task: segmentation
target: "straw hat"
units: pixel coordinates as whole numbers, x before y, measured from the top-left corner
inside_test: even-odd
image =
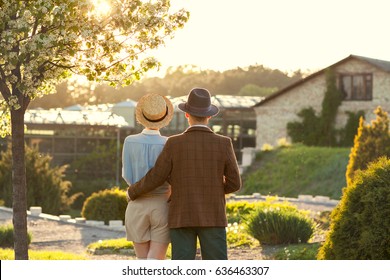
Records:
[[[138,101],[136,109],[136,117],[137,121],[145,127],[150,128],[154,128],[159,129],[168,125],[171,120],[173,116],[173,106],[169,99],[164,96],[157,94],[152,93],[145,95]]]
[[[218,114],[219,110],[217,106],[211,104],[211,97],[210,93],[207,89],[201,88],[193,88],[190,92],[188,96],[187,102],[178,104],[178,108],[181,110],[190,114],[194,116],[205,117],[214,116]]]

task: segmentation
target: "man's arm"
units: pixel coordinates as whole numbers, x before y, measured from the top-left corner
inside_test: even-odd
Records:
[[[169,150],[169,139],[163,149],[161,153],[157,159],[154,167],[148,171],[146,175],[139,181],[132,185],[127,188],[127,193],[131,200],[134,200],[140,196],[151,191],[160,186],[167,180],[170,174],[172,165],[171,162],[171,156]]]
[[[224,171],[225,180],[224,184],[225,194],[231,193],[240,190],[242,184],[238,166],[233,147],[231,139],[227,139],[229,140],[228,145],[226,149],[227,155],[227,160]]]

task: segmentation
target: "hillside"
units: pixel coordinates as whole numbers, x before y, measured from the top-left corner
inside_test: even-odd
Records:
[[[350,148],[309,147],[301,145],[294,145],[289,147],[279,148],[271,151],[261,152],[256,156],[256,160],[243,176],[243,188],[239,194],[251,194],[256,192],[265,195],[276,195],[284,197],[296,197],[300,194],[328,196],[334,199],[340,199],[342,193],[342,189],[346,184],[345,174],[350,152]]]

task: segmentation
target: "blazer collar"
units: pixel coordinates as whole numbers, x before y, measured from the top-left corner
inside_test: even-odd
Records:
[[[209,127],[205,126],[192,126],[188,128],[184,131],[184,133],[196,131],[208,132],[212,132],[213,134],[213,132]]]

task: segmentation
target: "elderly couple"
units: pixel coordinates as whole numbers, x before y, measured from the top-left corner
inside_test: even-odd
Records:
[[[207,126],[210,118],[218,113],[219,109],[211,103],[211,96],[207,89],[195,88],[190,91],[187,101],[178,105],[179,109],[184,112],[190,127],[182,133],[168,138],[160,135],[159,129],[169,124],[173,115],[173,105],[166,97],[156,94],[149,94],[142,97],[137,104],[136,113],[136,120],[145,127],[141,133],[129,136],[125,139],[122,156],[123,164],[123,177],[129,186],[127,190],[128,203],[125,216],[126,240],[133,241],[137,259],[164,259],[170,241],[172,246],[172,260],[195,260],[198,238],[201,249],[202,260],[227,260],[226,226],[227,226],[225,194],[237,191],[241,188],[241,180],[236,159],[230,138],[216,134]]]

